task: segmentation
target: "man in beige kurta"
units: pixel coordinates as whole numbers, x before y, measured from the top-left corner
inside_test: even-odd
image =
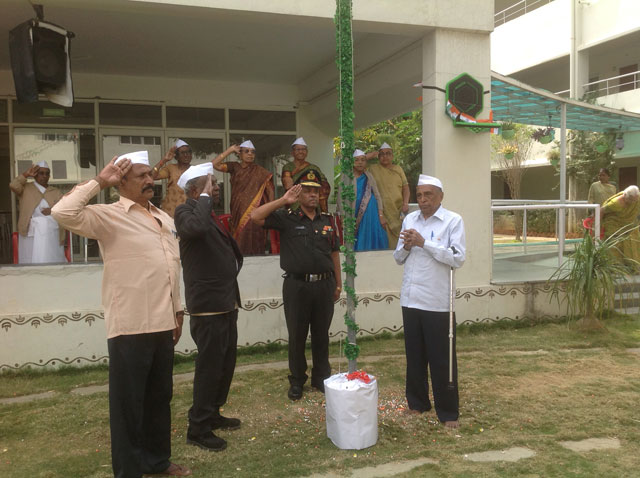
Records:
[[[402,223],[403,215],[407,214],[409,210],[409,188],[405,173],[399,165],[392,164],[393,158],[393,153],[391,147],[385,142],[378,152],[366,155],[368,160],[377,155],[380,164],[373,164],[368,167],[368,171],[372,174],[376,182],[382,198],[383,206],[383,212],[387,223],[386,230],[389,242],[389,249],[395,249],[398,241]]]
[[[140,477],[144,474],[166,473],[177,476],[190,476],[190,470],[170,462],[171,446],[171,412],[173,352],[182,330],[183,314],[180,292],[180,262],[178,242],[173,219],[150,202],[153,195],[153,180],[146,150],[113,159],[96,178],[78,185],[54,206],[51,213],[60,224],[77,234],[98,240],[104,266],[102,294],[109,353],[109,397],[113,472],[116,477]],[[88,205],[89,201],[103,188],[117,186],[121,197],[117,203]]]
[[[50,169],[46,161],[41,161],[16,177],[9,185],[18,198],[19,202],[18,236],[19,240],[18,253],[20,264],[65,262],[64,249],[64,231],[51,216],[51,207],[62,197],[62,193],[59,189],[49,185]],[[34,182],[26,182],[30,178],[34,178]]]

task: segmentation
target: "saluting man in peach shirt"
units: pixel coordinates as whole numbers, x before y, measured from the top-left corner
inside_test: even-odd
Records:
[[[159,474],[173,476],[190,476],[191,470],[169,461],[171,453],[171,418],[170,409],[174,346],[181,336],[184,313],[180,295],[180,265],[179,248],[173,219],[150,202],[153,195],[153,180],[146,150],[113,158],[96,178],[78,185],[52,208],[52,216],[66,229],[98,241],[104,264],[102,294],[109,353],[109,400],[113,472],[116,478],[140,477],[144,474]],[[87,205],[102,188],[118,186],[120,199],[117,203]]]

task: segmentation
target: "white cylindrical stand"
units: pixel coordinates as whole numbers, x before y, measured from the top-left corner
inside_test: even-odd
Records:
[[[338,448],[345,449],[364,449],[376,444],[378,436],[377,414],[378,406],[378,388],[376,379],[370,376],[371,380],[368,384],[358,379],[348,380],[345,372],[331,376],[324,381],[325,388],[327,435]]]

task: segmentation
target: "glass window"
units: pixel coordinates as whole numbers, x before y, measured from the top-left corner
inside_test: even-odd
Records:
[[[162,126],[161,107],[157,105],[138,105],[110,103],[100,103],[99,108],[99,113],[100,123],[104,125],[135,126],[154,126],[158,127]]]
[[[0,264],[8,264],[12,263],[12,239],[11,241],[12,229],[11,198],[11,192],[7,186],[11,180],[9,148],[9,134],[7,126],[0,126],[0,183],[6,187],[0,188]]]
[[[66,192],[78,183],[96,177],[95,134],[93,129],[82,130],[74,129],[43,130],[27,128],[16,128],[14,132],[15,157],[17,174],[21,174],[32,166],[31,165],[44,160],[50,165],[51,175],[49,182],[52,186],[58,187]]]
[[[69,108],[65,107],[46,101],[39,101],[35,103],[30,103],[22,104],[13,99],[13,121],[17,123],[28,123],[73,124],[94,124],[94,103],[74,102],[73,106]]]
[[[219,129],[225,129],[225,124],[224,109],[185,107],[181,107],[167,106],[166,111],[167,127],[186,128]]]
[[[278,131],[296,131],[296,119],[295,112],[291,111],[270,111],[248,110],[229,110],[229,128],[233,130],[255,130]]]
[[[21,174],[34,164],[41,161],[46,161],[50,168],[50,177],[48,185],[57,188],[64,194],[70,190],[78,183],[93,178],[96,174],[95,133],[93,129],[53,129],[15,128],[14,135],[15,169],[17,174]],[[84,258],[84,247],[80,245],[85,240],[73,235],[71,253],[75,262]],[[97,261],[98,255],[97,247],[94,241],[88,245],[89,257]],[[18,215],[20,214],[18,201]],[[95,197],[92,202],[96,201]]]
[[[8,122],[8,107],[7,100],[1,99],[0,100],[0,122],[4,122],[2,123]]]
[[[274,184],[276,188],[276,197],[280,197],[284,192],[281,181],[281,176],[282,166],[288,162],[292,161],[290,153],[292,142],[296,140],[296,135],[281,135],[253,134],[247,135],[231,134],[230,137],[231,144],[239,144],[250,139],[256,148],[256,157],[255,162],[274,174]]]

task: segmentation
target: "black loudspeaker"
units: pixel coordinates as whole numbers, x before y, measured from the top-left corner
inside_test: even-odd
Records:
[[[31,20],[17,26],[9,32],[9,46],[11,65],[13,73],[16,95],[19,103],[29,103],[38,101],[38,88],[35,75],[33,60],[33,50],[30,39],[31,25]]]
[[[37,81],[40,88],[57,88],[64,85],[66,81],[67,71],[67,54],[65,50],[67,40],[66,36],[47,28],[36,26],[32,28],[33,44],[33,60],[35,75]]]
[[[19,103],[28,103],[37,102],[39,93],[45,94],[52,102],[66,106],[71,106],[73,99],[69,63],[69,56],[64,47],[70,46],[70,39],[74,35],[52,24],[30,20],[13,28],[9,33],[9,50],[17,99]],[[52,25],[51,29],[41,25]]]

